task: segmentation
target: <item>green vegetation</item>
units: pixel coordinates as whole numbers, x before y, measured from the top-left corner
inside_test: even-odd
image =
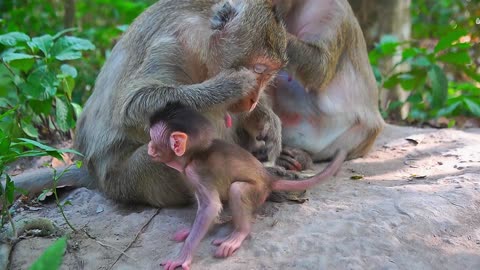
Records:
[[[70,138],[83,105],[89,96],[99,71],[117,40],[136,16],[156,0],[127,0],[123,1],[109,0],[62,1],[58,0],[6,0],[0,2],[0,180],[0,190],[2,226],[9,222],[15,231],[9,208],[14,201],[15,186],[7,172],[9,164],[21,158],[29,157],[50,156],[63,160],[62,153],[77,153],[69,149],[59,150],[39,142],[51,142],[52,138],[63,139]],[[412,40],[400,43],[394,36],[384,36],[369,55],[378,83],[382,88],[391,89],[398,85],[410,93],[406,102],[409,106],[408,121],[421,122],[440,117],[453,118],[457,116],[480,117],[480,77],[478,70],[480,55],[480,3],[476,1],[450,0],[412,0]],[[66,238],[57,240],[29,269],[57,269],[61,263],[66,246]],[[409,68],[404,72],[380,71],[379,65],[382,59],[388,59],[392,57],[399,59],[399,64],[408,64]],[[57,206],[70,227],[75,230],[63,214],[63,207],[70,202],[60,204],[55,187],[62,174],[57,175],[55,170],[54,188],[49,191],[54,193]],[[384,114],[388,119],[389,111],[402,106],[405,102],[397,101],[392,103]]]
[[[384,36],[369,55],[377,80],[382,88],[391,89],[399,85],[405,90],[410,92],[406,101],[410,106],[408,121],[423,122],[440,117],[445,117],[449,118],[457,116],[480,117],[480,76],[478,72],[480,39],[480,3],[473,1],[445,0],[438,1],[430,0],[412,1],[412,31],[413,37],[411,41],[400,43],[394,36]],[[381,72],[379,66],[380,60],[393,57],[400,59],[397,66],[406,63],[409,67],[407,71],[396,72],[392,71]],[[404,104],[404,101],[391,102],[384,115]],[[454,125],[456,121],[452,120],[449,125]]]

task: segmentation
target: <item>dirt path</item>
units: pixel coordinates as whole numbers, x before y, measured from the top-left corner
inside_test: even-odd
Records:
[[[389,125],[379,138],[373,151],[365,158],[347,162],[337,177],[307,193],[308,200],[304,204],[286,203],[267,203],[256,220],[252,235],[232,258],[220,261],[211,256],[215,248],[209,243],[216,237],[226,235],[230,229],[228,224],[216,226],[204,241],[192,265],[192,269],[392,269],[480,269],[480,129],[471,129],[466,131],[402,128]],[[84,236],[74,236],[69,242],[69,248],[65,258],[63,269],[159,269],[157,262],[175,256],[182,245],[169,241],[169,237],[179,228],[188,226],[194,220],[195,208],[157,210],[152,208],[121,206],[106,199],[99,193],[85,189],[77,189],[66,196],[74,205],[67,207],[66,214],[77,227],[87,226],[88,232],[109,248]],[[11,269],[27,269],[30,264],[54,239],[50,238],[35,238],[23,240],[17,244],[13,253]],[[67,228],[53,205],[49,204],[39,211],[25,211],[15,218],[20,219],[26,216],[47,216],[63,228]],[[113,265],[120,254],[117,250],[125,250],[130,245],[128,251]],[[353,175],[363,175],[364,179],[352,180]]]

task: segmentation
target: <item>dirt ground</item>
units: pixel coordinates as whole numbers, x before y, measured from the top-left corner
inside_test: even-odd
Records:
[[[457,130],[445,129],[441,130],[388,126],[381,135],[372,151],[364,158],[347,162],[337,177],[307,192],[305,203],[267,203],[257,216],[251,235],[233,257],[220,260],[212,257],[215,247],[209,243],[215,238],[226,235],[230,229],[230,223],[216,225],[202,244],[192,264],[192,269],[373,269],[480,269],[480,129]],[[62,199],[71,201],[73,205],[66,208],[66,214],[75,227],[86,229],[93,239],[81,233],[71,235],[62,269],[160,269],[159,264],[162,260],[174,258],[182,245],[169,240],[176,230],[189,226],[195,217],[195,206],[179,209],[154,209],[149,207],[120,205],[105,198],[98,192],[82,188],[66,193]],[[31,262],[56,238],[52,237],[43,238],[38,237],[21,240],[14,248],[10,269],[27,269]],[[70,232],[52,202],[39,207],[28,209],[16,214],[16,220],[41,216],[51,218],[64,232]],[[318,164],[318,170],[326,164]]]

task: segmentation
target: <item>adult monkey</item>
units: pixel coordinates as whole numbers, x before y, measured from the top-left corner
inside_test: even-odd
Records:
[[[345,153],[348,159],[362,156],[370,149],[377,136],[384,126],[384,122],[378,110],[378,90],[368,58],[364,36],[347,0],[273,0],[286,25],[288,33],[287,51],[289,62],[286,69],[277,76],[276,87],[271,90],[274,110],[282,121],[282,138],[284,146],[283,151],[276,163],[287,168],[299,170],[308,168],[312,162],[330,159],[339,150]]]
[[[148,155],[146,145],[149,141],[149,116],[170,102],[179,102],[203,112],[216,126],[218,136],[231,140],[235,139],[234,128],[226,129],[224,123],[225,108],[231,105],[238,109],[237,103],[247,97],[247,110],[253,109],[258,100],[258,94],[252,99],[252,93],[261,93],[268,83],[286,63],[286,34],[285,29],[275,13],[271,0],[160,0],[136,19],[116,45],[97,78],[94,92],[88,101],[78,122],[74,147],[84,154],[84,165],[89,169],[73,169],[63,176],[60,184],[87,185],[92,177],[103,192],[115,200],[144,203],[159,207],[182,204],[189,201],[187,189],[178,172],[162,164],[155,163]],[[262,100],[253,112],[260,112],[272,123],[264,134],[267,139],[268,154],[274,157],[280,153],[281,142],[278,118]],[[51,183],[51,173],[41,171],[32,176],[24,175],[14,179],[17,187],[37,192]],[[241,126],[243,118],[239,118],[236,123]]]

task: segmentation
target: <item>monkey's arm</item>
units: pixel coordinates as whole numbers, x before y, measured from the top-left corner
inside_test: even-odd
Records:
[[[141,84],[132,84],[131,86],[134,90],[127,93],[123,98],[121,113],[122,123],[127,127],[136,127],[145,125],[148,121],[149,117],[156,111],[162,108],[169,102],[179,102],[187,106],[200,110],[207,109],[213,106],[232,102],[249,94],[249,91],[256,85],[256,77],[255,72],[245,69],[239,70],[227,70],[208,80],[198,84],[184,85],[174,86],[162,84],[161,82],[144,80]]]
[[[337,26],[331,26],[335,28],[329,35],[324,33],[322,35],[315,33],[315,29],[310,32],[303,33],[302,37],[298,38],[290,33],[288,37],[287,53],[289,60],[287,67],[288,72],[301,82],[304,87],[311,91],[321,91],[334,77],[336,73],[338,64],[348,42],[347,38],[350,36],[349,25],[340,24]]]

